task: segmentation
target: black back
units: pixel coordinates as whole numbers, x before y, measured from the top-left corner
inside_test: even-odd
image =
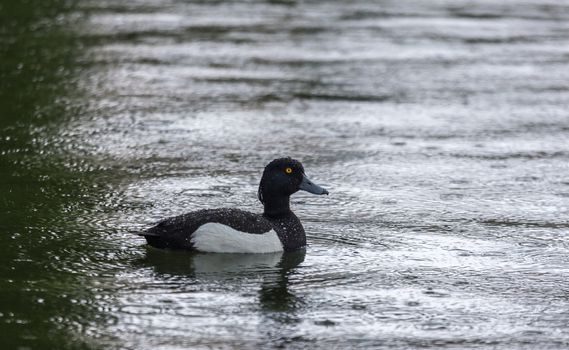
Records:
[[[150,245],[159,248],[184,249],[192,249],[191,241],[191,235],[202,225],[208,223],[219,223],[231,227],[236,230],[253,234],[261,234],[269,231],[273,228],[270,222],[260,215],[236,209],[220,208],[222,209],[208,209],[196,211],[163,220],[153,227],[141,233],[147,240]]]

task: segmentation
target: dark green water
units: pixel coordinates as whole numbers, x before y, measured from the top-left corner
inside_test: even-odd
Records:
[[[79,259],[90,258],[89,247],[93,234],[78,228],[74,220],[80,210],[87,210],[98,200],[92,186],[98,182],[95,173],[80,168],[82,160],[67,156],[65,142],[56,136],[71,116],[81,110],[81,96],[77,94],[76,73],[81,53],[81,44],[69,28],[76,23],[69,16],[74,7],[64,1],[3,1],[0,8],[1,27],[0,64],[0,163],[1,199],[0,221],[1,277],[0,300],[2,347],[6,349],[29,348],[76,348],[87,347],[81,335],[86,325],[105,320],[88,301],[93,297],[92,281],[86,270],[79,271],[76,266]]]
[[[569,188],[569,3],[561,1],[475,1],[471,2],[327,1],[88,1],[0,1],[0,329],[2,349],[88,349],[287,348],[439,348],[562,349],[569,346],[569,242],[568,238]],[[202,208],[228,206],[260,211],[255,195],[259,177],[266,162],[287,154],[303,160],[309,176],[332,190],[328,199],[297,195],[293,207],[307,229],[309,247],[296,254],[230,255],[167,253],[149,249],[132,233],[160,218]]]

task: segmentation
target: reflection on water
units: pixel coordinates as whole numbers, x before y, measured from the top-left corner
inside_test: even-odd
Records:
[[[164,275],[185,275],[194,277],[201,274],[222,274],[232,275],[240,272],[253,271],[276,267],[281,260],[284,262],[288,260],[280,252],[267,254],[232,254],[234,253],[218,254],[190,253],[182,251],[173,251],[156,249],[149,247],[146,254],[145,259],[141,260],[142,265],[152,266],[157,274]]]
[[[289,276],[294,273],[294,268],[304,261],[305,255],[305,250],[297,252],[285,253],[278,266],[278,273],[266,277],[263,281],[259,294],[259,300],[260,304],[264,310],[277,311],[291,311],[297,309],[302,302],[302,299],[297,297],[289,289]]]
[[[299,301],[288,289],[289,283],[288,276],[294,272],[294,268],[304,261],[306,250],[286,253],[281,252],[262,254],[214,254],[192,253],[172,251],[164,251],[148,247],[146,256],[139,262],[141,266],[151,267],[158,278],[166,279],[184,277],[188,278],[188,283],[195,283],[196,279],[201,281],[208,280],[217,284],[224,284],[242,276],[258,275],[262,280],[261,287],[259,291],[259,302],[263,309],[275,311],[289,311],[295,309]]]
[[[567,147],[569,136],[568,102],[569,6],[559,1],[473,1],[462,5],[450,0],[432,2],[228,1],[28,1],[0,3],[0,282],[0,330],[5,348],[58,348],[185,349],[195,347],[266,348],[566,348],[569,341],[569,273]],[[305,225],[309,243],[306,252],[254,256],[197,254],[151,250],[133,232],[161,218],[203,208],[233,207],[260,212],[255,192],[263,166],[276,156],[291,155],[303,160],[309,176],[332,190],[327,199],[295,195],[292,206]]]

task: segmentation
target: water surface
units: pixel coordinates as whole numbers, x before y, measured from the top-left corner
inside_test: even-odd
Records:
[[[0,193],[0,329],[7,349],[79,348],[132,349],[243,348],[434,348],[565,349],[569,344],[569,176],[569,86],[569,3],[562,1],[359,1],[147,1],[32,0],[0,3]],[[309,247],[295,254],[231,255],[167,253],[147,248],[134,232],[164,217],[204,208],[227,206],[260,212],[255,190],[265,163],[286,154],[302,160],[310,177],[330,190],[330,197],[296,194],[292,206],[307,230]]]

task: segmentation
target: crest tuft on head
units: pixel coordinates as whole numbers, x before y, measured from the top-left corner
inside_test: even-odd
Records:
[[[293,159],[290,157],[285,157],[283,158],[279,158],[275,159],[268,164],[265,168],[265,172],[266,171],[270,169],[280,168],[291,167],[301,171],[303,174],[304,170],[303,166],[300,161]]]

